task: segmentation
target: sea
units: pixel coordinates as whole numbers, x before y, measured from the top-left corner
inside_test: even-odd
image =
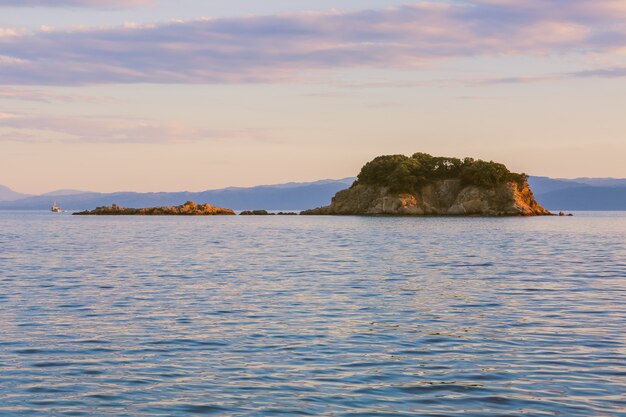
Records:
[[[0,416],[390,416],[582,416],[626,416],[626,212],[575,212],[573,217],[510,218],[262,216],[170,217],[78,217],[68,213],[0,211]]]

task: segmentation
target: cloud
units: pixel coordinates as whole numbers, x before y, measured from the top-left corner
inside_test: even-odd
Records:
[[[222,131],[217,129],[197,128],[178,123],[155,122],[150,120],[131,118],[101,117],[64,117],[44,115],[33,115],[18,113],[0,113],[0,142],[14,142],[31,143],[54,142],[101,143],[172,143],[227,139],[238,137],[250,132]]]
[[[125,8],[139,6],[144,6],[152,4],[153,0],[0,0],[0,7],[72,7],[95,8],[101,8],[105,9],[116,8]]]
[[[108,97],[96,97],[84,94],[66,94],[38,89],[13,87],[9,86],[0,86],[0,99],[31,101],[48,103],[57,102],[88,102],[92,103],[105,101],[109,102],[116,101],[112,98]]]
[[[306,77],[315,71],[363,67],[416,69],[445,60],[484,56],[500,57],[509,55],[538,56],[569,54],[610,54],[626,45],[626,9],[621,1],[552,0],[540,1],[479,0],[465,4],[421,3],[397,8],[340,12],[314,12],[267,16],[191,20],[144,25],[130,24],[115,27],[54,29],[47,28],[31,33],[18,33],[4,29],[11,36],[0,36],[0,84],[58,85],[117,83],[238,83],[291,81]]]
[[[626,67],[612,67],[608,68],[600,68],[588,70],[581,71],[565,74],[565,76],[572,78],[621,78],[626,77]]]
[[[469,85],[486,85],[509,84],[523,84],[552,81],[550,82],[586,78],[598,78],[607,79],[622,78],[626,77],[626,67],[611,67],[607,68],[600,68],[570,72],[533,76],[515,76],[496,78],[476,79],[464,81]]]

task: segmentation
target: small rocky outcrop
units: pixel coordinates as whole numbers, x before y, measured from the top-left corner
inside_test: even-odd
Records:
[[[399,155],[391,155],[379,157],[365,165],[351,188],[337,192],[329,206],[303,211],[302,215],[438,215],[521,216],[552,215],[536,201],[528,184],[526,175],[513,173],[501,164],[466,158],[462,160],[456,158],[436,157],[421,153],[417,153],[410,157]]]
[[[204,216],[209,215],[236,215],[233,210],[226,208],[216,207],[209,204],[197,204],[191,201],[189,201],[184,204],[179,206],[171,206],[144,208],[127,208],[121,207],[115,204],[111,206],[98,207],[90,211],[75,212],[74,215],[164,215],[162,216],[171,215]]]
[[[240,215],[245,215],[243,216],[250,215],[268,215],[272,214],[270,213],[266,210],[245,210],[240,213]]]
[[[240,215],[247,216],[256,215],[260,215],[264,216],[269,215],[277,215],[281,216],[286,215],[298,215],[298,213],[296,212],[283,212],[273,213],[269,212],[266,210],[247,210],[240,212]]]

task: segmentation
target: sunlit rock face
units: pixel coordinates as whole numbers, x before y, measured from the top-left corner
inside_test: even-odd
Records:
[[[99,207],[91,211],[86,211],[74,213],[76,215],[186,215],[190,216],[211,215],[235,215],[234,211],[230,209],[213,206],[209,204],[197,204],[191,201],[189,201],[184,204],[179,206],[152,207],[150,208],[127,208],[121,207],[115,204],[111,206]]]
[[[548,215],[552,214],[538,204],[526,181],[520,183],[509,182],[489,187],[481,187],[473,185],[463,186],[459,179],[447,179],[433,182],[420,188],[417,193],[391,193],[387,187],[368,185],[357,185],[337,193],[329,206],[305,211],[301,214],[316,215],[471,215],[494,216],[525,216]]]

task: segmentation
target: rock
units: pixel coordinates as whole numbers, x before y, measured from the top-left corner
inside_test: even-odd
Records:
[[[114,204],[112,206],[98,207],[94,210],[90,211],[77,212],[73,215],[188,215],[192,216],[205,215],[236,215],[233,210],[226,208],[216,207],[209,204],[197,204],[191,201],[189,201],[180,206],[172,206],[145,208],[124,208]]]
[[[508,182],[490,187],[480,187],[473,185],[463,186],[460,179],[447,179],[432,182],[422,187],[415,193],[392,193],[388,187],[358,184],[350,188],[337,193],[329,206],[303,211],[302,215],[451,215],[518,216],[548,215],[552,214],[537,203],[527,182]]]
[[[479,215],[485,216],[546,215],[551,214],[536,202],[527,182],[528,175],[511,172],[504,164],[491,161],[476,160],[472,158],[437,157],[421,152],[417,152],[411,156],[399,155],[383,155],[375,158],[363,166],[356,180],[350,188],[337,193],[329,206],[304,211],[300,214],[373,215]]]
[[[271,213],[266,210],[248,210],[240,212],[240,215],[298,215],[298,213],[294,212],[285,212]]]
[[[240,212],[240,215],[271,215],[274,213],[270,213],[266,210],[248,210]]]

